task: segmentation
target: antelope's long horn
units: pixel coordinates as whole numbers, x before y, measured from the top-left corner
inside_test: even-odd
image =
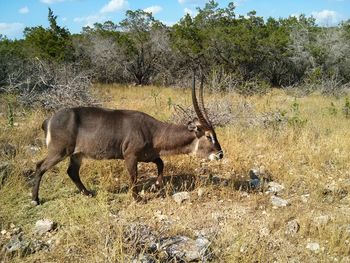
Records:
[[[200,122],[204,127],[208,128],[210,127],[207,122],[200,109],[198,105],[198,102],[196,97],[195,84],[195,71],[193,71],[193,77],[192,94],[192,100],[195,111]]]
[[[204,105],[203,94],[203,88],[204,76],[202,72],[201,76],[200,91],[199,97],[199,101],[201,108],[202,112],[207,123],[209,127],[212,127],[212,125],[210,121],[206,110]]]

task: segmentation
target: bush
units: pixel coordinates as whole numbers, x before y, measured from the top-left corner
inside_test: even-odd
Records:
[[[76,66],[73,64],[51,64],[37,59],[32,61],[25,67],[23,71],[17,72],[9,79],[9,84],[1,88],[5,93],[15,93],[18,97],[18,102],[29,108],[42,107],[47,110],[55,110],[66,107],[85,105],[94,105],[98,104],[91,94],[90,89],[91,85],[90,76],[87,72],[78,71]]]

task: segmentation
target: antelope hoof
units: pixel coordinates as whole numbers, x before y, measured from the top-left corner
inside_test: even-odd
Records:
[[[82,190],[80,193],[84,195],[89,197],[93,197],[93,192],[86,190]]]
[[[33,206],[34,207],[39,205],[39,201],[32,200],[30,203],[32,207]]]

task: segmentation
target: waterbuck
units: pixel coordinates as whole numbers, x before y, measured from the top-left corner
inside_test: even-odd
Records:
[[[223,158],[223,152],[217,138],[213,127],[204,108],[203,97],[203,77],[201,78],[199,104],[196,95],[194,74],[192,90],[192,100],[195,111],[198,117],[186,125],[170,124],[159,121],[143,112],[130,110],[116,110],[93,107],[86,107],[66,108],[59,111],[43,122],[42,127],[45,133],[48,150],[47,157],[37,163],[36,170],[34,174],[34,185],[32,191],[32,205],[40,204],[38,195],[41,178],[46,171],[64,159],[69,156],[70,161],[67,173],[82,194],[91,195],[80,180],[79,171],[83,158],[104,159],[124,159],[131,178],[132,195],[135,200],[139,200],[136,184],[137,180],[137,162],[152,162],[156,164],[158,172],[156,184],[158,188],[163,188],[163,160],[159,157],[163,155],[186,154],[193,153],[202,158],[217,159]]]

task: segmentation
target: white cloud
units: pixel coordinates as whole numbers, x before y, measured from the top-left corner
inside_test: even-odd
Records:
[[[77,23],[83,23],[85,27],[86,26],[93,26],[93,24],[99,22],[103,22],[110,19],[111,18],[107,16],[107,13],[110,13],[125,9],[129,5],[127,0],[110,0],[107,4],[103,6],[97,14],[89,15],[90,16],[78,17],[74,18],[73,21]],[[47,1],[55,1],[53,0],[44,0]],[[61,0],[59,1],[64,1],[62,0]]]
[[[320,25],[327,26],[335,25],[340,22],[341,18],[339,14],[335,11],[329,10],[324,10],[320,11],[315,11],[310,14],[316,19],[316,23]]]
[[[77,17],[73,19],[74,22],[78,23],[82,23],[85,25],[83,26],[88,26],[92,27],[94,23],[106,21],[107,17],[103,15],[98,14],[96,15],[92,15],[84,17]]]
[[[42,3],[47,4],[51,4],[66,1],[64,0],[40,0]]]
[[[243,3],[247,1],[245,0],[237,0],[235,1],[234,2],[234,3],[236,7],[241,6],[242,6]]]
[[[109,13],[118,11],[123,9],[127,7],[128,5],[128,1],[126,0],[110,0],[108,3],[101,8],[100,13]]]
[[[154,16],[157,12],[158,14],[162,9],[162,7],[160,6],[151,6],[149,7],[144,9],[143,11],[150,13],[152,13]]]
[[[22,14],[26,14],[29,13],[29,8],[26,6],[21,8],[17,11]]]
[[[17,37],[18,37],[19,34],[21,34],[24,28],[24,24],[20,23],[0,23],[0,34],[4,35],[10,38]]]

